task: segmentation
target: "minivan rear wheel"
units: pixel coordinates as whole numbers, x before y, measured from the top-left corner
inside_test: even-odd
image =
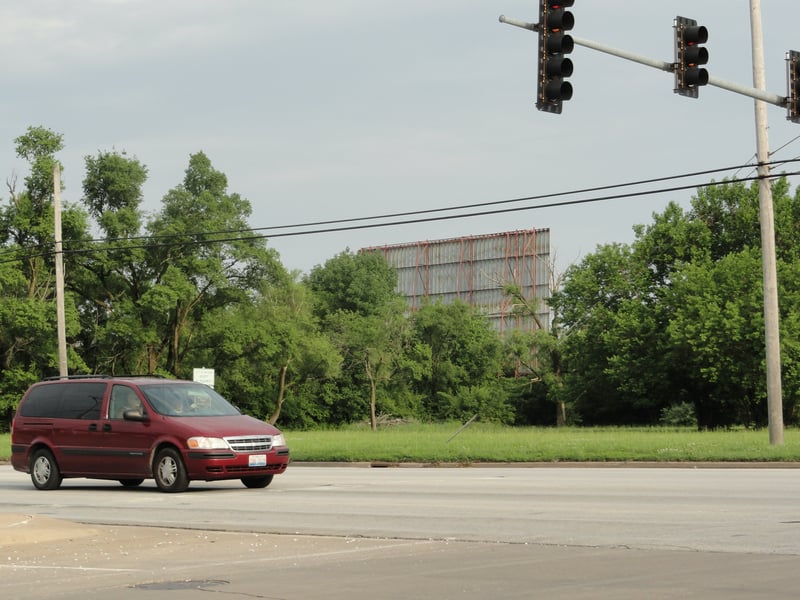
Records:
[[[156,483],[159,489],[164,492],[168,492],[172,493],[185,491],[188,488],[189,482],[185,466],[181,457],[178,451],[172,448],[165,448],[158,453],[156,457],[153,470]]]
[[[273,479],[273,475],[272,474],[264,476],[254,476],[241,478],[242,483],[248,488],[265,488],[271,483]]]
[[[56,461],[52,453],[46,449],[39,449],[32,455],[30,463],[30,472],[32,483],[37,489],[44,490],[53,490],[59,488],[63,479]]]

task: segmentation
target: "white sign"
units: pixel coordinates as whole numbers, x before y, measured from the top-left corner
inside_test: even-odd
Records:
[[[214,369],[204,368],[193,368],[193,381],[205,384],[213,389],[215,381],[215,373]]]

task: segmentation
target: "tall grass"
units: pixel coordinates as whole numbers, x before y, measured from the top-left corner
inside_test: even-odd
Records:
[[[450,424],[411,424],[386,427],[374,432],[364,427],[350,427],[334,430],[285,432],[294,461],[353,462],[388,462],[454,463],[497,462],[654,461],[658,462],[705,461],[759,461],[800,462],[800,430],[792,429],[785,432],[783,446],[770,446],[767,430],[737,430],[702,432],[690,429],[658,428],[516,428],[477,423],[461,430],[460,423]],[[0,460],[8,460],[10,456],[10,435],[0,433]]]

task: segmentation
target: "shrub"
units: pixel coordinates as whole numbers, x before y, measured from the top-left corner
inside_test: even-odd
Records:
[[[684,427],[688,426],[693,427],[697,427],[698,423],[695,408],[693,404],[686,402],[682,402],[662,409],[660,416],[660,424],[665,426]]]

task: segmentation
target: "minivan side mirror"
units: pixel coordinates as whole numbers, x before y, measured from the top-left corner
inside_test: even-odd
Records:
[[[133,421],[145,422],[149,420],[149,417],[145,414],[138,410],[133,409],[129,409],[124,411],[123,415],[123,419]]]

